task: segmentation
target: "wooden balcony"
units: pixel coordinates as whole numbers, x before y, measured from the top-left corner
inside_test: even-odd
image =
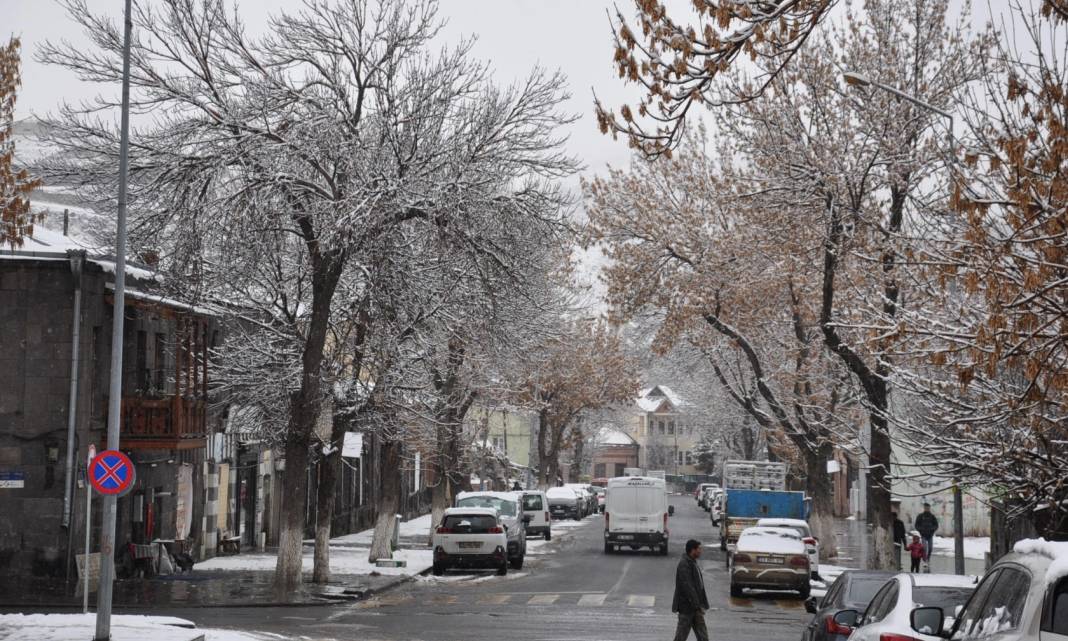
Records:
[[[122,421],[120,435],[120,447],[124,449],[175,449],[180,450],[202,448],[206,445],[207,403],[203,400],[172,396],[158,399],[138,397],[127,397],[122,400]]]

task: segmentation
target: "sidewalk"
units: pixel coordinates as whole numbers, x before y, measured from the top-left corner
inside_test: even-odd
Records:
[[[872,535],[866,522],[856,520],[836,519],[835,528],[838,544],[838,558],[832,561],[835,565],[853,568],[866,568],[871,550]],[[989,539],[984,537],[965,537],[965,574],[981,576],[985,571],[985,551],[989,549]],[[936,537],[934,550],[930,560],[931,573],[954,574],[954,551],[952,539]],[[908,569],[908,560],[903,552],[901,557],[904,568]]]
[[[313,564],[313,542],[305,542],[303,560],[306,581],[292,594],[277,593],[273,584],[276,555],[274,550],[215,557],[196,564],[192,572],[144,579],[115,580],[113,605],[117,608],[219,607],[258,607],[312,605],[325,605],[344,600],[356,600],[390,589],[430,569],[432,565],[432,553],[428,544],[430,516],[426,515],[401,524],[401,541],[395,557],[407,561],[407,568],[379,568],[367,562],[372,530],[333,538],[330,553],[331,581],[326,586],[309,583]],[[9,610],[28,607],[56,609],[82,609],[81,582],[69,584],[62,580],[31,577],[0,577],[0,606]],[[95,591],[90,596],[90,606],[95,605]],[[414,535],[418,529],[422,539]]]
[[[143,641],[147,638],[157,641],[264,641],[270,637],[228,630],[197,629],[191,621],[169,617],[155,617],[128,615],[113,615],[111,622],[112,641]],[[37,641],[84,641],[93,637],[95,632],[95,614],[0,614],[0,641],[32,640]]]

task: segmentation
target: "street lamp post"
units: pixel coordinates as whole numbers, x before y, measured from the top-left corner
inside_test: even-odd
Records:
[[[946,118],[948,122],[947,138],[949,147],[949,160],[951,165],[956,165],[954,130],[954,118],[951,113],[893,87],[873,80],[864,74],[855,72],[845,72],[842,77],[848,85],[862,87],[874,87],[887,92],[901,99]],[[954,559],[955,573],[962,576],[965,572],[963,537],[963,513],[962,496],[958,478],[953,478],[954,517]]]

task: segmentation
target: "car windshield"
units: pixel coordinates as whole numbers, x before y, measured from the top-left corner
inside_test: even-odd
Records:
[[[516,516],[516,503],[502,498],[490,496],[474,496],[462,498],[457,502],[457,507],[477,508],[489,508],[496,509],[500,515],[512,517]]]
[[[917,607],[938,607],[948,614],[952,614],[957,606],[965,603],[975,587],[950,587],[934,586],[926,587],[920,586],[913,589],[913,600]]]
[[[445,517],[443,523],[443,527],[455,532],[466,533],[485,533],[490,529],[497,525],[495,517],[487,515],[450,515]]]
[[[848,594],[845,600],[849,603],[862,604],[865,606],[870,603],[872,599],[878,591],[887,581],[886,577],[861,577],[854,578],[850,581]]]
[[[543,506],[542,497],[539,495],[524,495],[523,500],[523,506],[525,511],[539,511],[543,510]]]

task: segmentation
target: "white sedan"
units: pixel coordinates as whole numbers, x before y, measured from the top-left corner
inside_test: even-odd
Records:
[[[764,518],[758,520],[756,527],[767,527],[788,528],[797,531],[806,547],[806,552],[809,558],[811,576],[814,578],[818,577],[819,563],[819,540],[812,533],[809,525],[806,521],[799,519],[775,518]]]
[[[920,607],[940,607],[944,613],[953,613],[966,602],[976,586],[976,577],[938,574],[920,574],[902,573],[893,577],[880,589],[857,622],[849,641],[879,641],[890,639],[905,641],[942,641],[941,637],[915,630],[910,615],[914,609]],[[848,616],[849,611],[838,614]]]

